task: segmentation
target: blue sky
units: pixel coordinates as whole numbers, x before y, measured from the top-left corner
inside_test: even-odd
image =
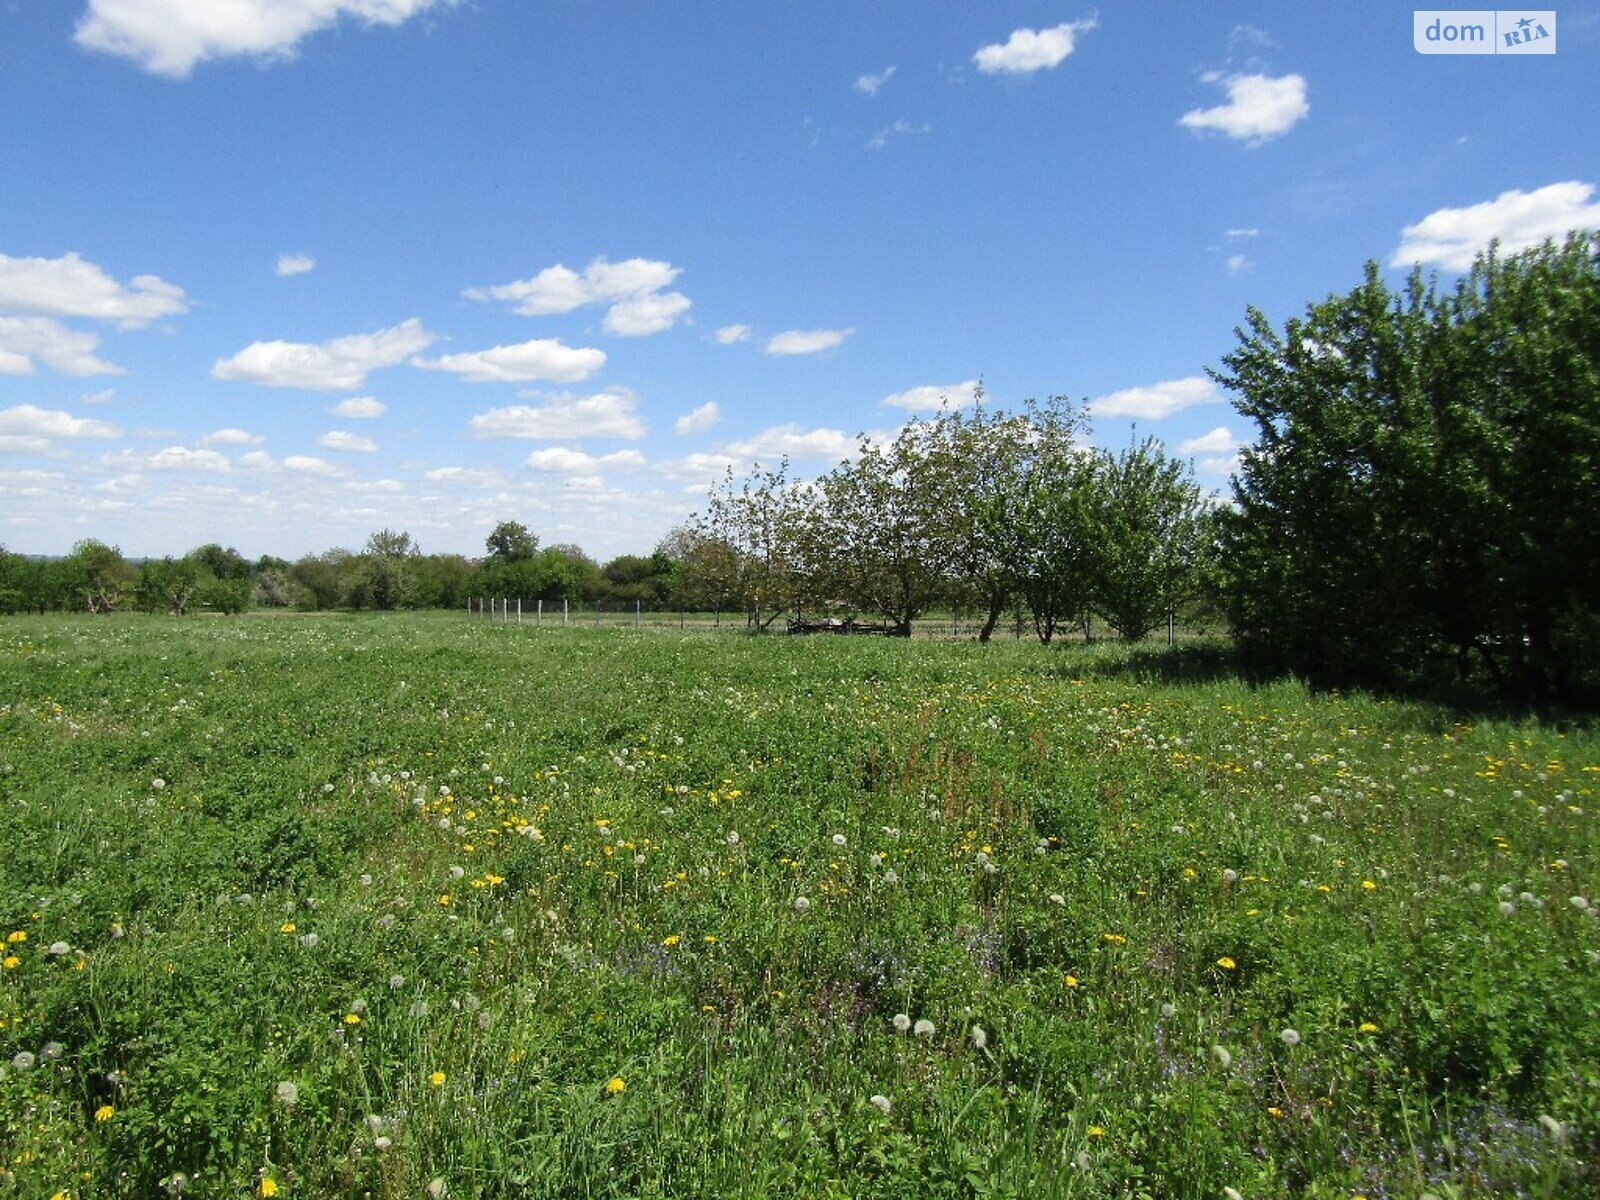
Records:
[[[1559,8],[1554,56],[1420,56],[1412,46],[1412,8],[1388,3],[1284,4],[545,4],[522,0],[0,0],[0,544],[52,554],[93,535],[136,555],[178,553],[208,540],[289,558],[404,527],[429,551],[477,553],[496,520],[521,519],[546,542],[577,542],[599,558],[649,550],[724,470],[788,453],[801,476],[827,469],[863,430],[888,434],[943,392],[959,400],[974,379],[1003,407],[1056,393],[1091,402],[1095,442],[1124,445],[1133,423],[1193,460],[1205,486],[1224,489],[1243,424],[1203,372],[1230,349],[1247,304],[1281,320],[1356,282],[1369,257],[1398,278],[1412,261],[1449,276],[1493,235],[1513,246],[1600,220],[1600,6]]]

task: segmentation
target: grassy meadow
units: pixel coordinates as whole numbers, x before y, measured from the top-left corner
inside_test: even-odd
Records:
[[[1600,1194],[1600,741],[1591,730],[1458,720],[1433,708],[1207,676],[1204,654],[1128,649],[501,626],[430,614],[380,617],[6,618],[0,636],[0,1197],[968,1197],[1564,1197]]]

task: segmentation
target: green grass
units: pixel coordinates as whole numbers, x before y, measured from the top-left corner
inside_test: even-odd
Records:
[[[437,615],[260,619],[9,619],[0,625],[0,937],[12,936],[0,982],[0,1196],[246,1196],[356,1197],[483,1196],[1223,1196],[1575,1196],[1600,1188],[1600,921],[1578,904],[1596,898],[1597,737],[1528,724],[1457,725],[1434,709],[1226,680],[1165,684],[1120,649],[495,626]],[[934,1032],[897,1032],[898,1014]]]

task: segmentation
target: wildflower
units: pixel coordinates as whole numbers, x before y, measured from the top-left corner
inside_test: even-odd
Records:
[[[62,1058],[66,1050],[61,1043],[54,1041],[49,1041],[41,1049],[40,1056],[47,1061],[54,1061]]]
[[[153,790],[158,791],[165,790],[166,782],[163,778],[158,777],[152,779],[150,786]]]
[[[730,830],[726,837],[727,844],[731,847],[737,847],[740,842],[740,836],[736,830]]]
[[[1294,1047],[1300,1044],[1302,1039],[1300,1033],[1294,1029],[1285,1027],[1280,1033],[1280,1038],[1286,1047]]]
[[[47,950],[47,954],[54,957],[63,957],[71,953],[72,949],[71,945],[65,941],[57,941],[50,944]]]
[[[16,930],[9,934],[6,939],[8,944],[18,944],[27,941],[27,933],[22,930]]]
[[[912,1023],[908,1015],[904,1013],[896,1013],[892,1019],[893,1028],[899,1033],[904,1034],[910,1030]]]
[[[36,1061],[34,1054],[27,1051],[20,1051],[11,1060],[12,1067],[19,1072],[32,1069]]]
[[[443,1177],[436,1177],[427,1184],[426,1192],[430,1200],[441,1200],[448,1196],[448,1189]]]
[[[808,911],[811,906],[811,901],[806,896],[800,896],[795,899],[794,904],[795,911],[802,914]]]
[[[1223,882],[1230,885],[1238,880],[1239,877],[1237,872],[1231,868],[1223,869],[1222,876]]]
[[[680,935],[672,934],[663,939],[662,945],[669,948],[678,945],[681,940]]]
[[[1104,1127],[1097,1125],[1091,1125],[1087,1131],[1087,1136],[1094,1139],[1099,1139],[1105,1137],[1106,1131]]]
[[[985,1050],[987,1046],[988,1036],[986,1031],[980,1026],[974,1025],[971,1031],[971,1038],[975,1049],[981,1051]]]
[[[110,1121],[115,1115],[115,1110],[112,1105],[106,1104],[96,1109],[92,1117],[96,1123],[105,1123]]]
[[[1508,901],[1500,901],[1497,906],[1499,912],[1504,916],[1511,916],[1515,914],[1516,910],[1515,905]]]
[[[626,1090],[626,1082],[622,1077],[618,1076],[609,1080],[605,1086],[605,1090],[608,1095],[616,1095],[621,1093]]]
[[[1047,897],[1051,903],[1060,906],[1064,906],[1065,902],[1064,896],[1059,893],[1052,893]]]
[[[1176,1011],[1175,1005],[1168,1003],[1163,1003],[1160,1008],[1160,1014],[1163,1019],[1170,1019],[1175,1015]]]
[[[179,1196],[186,1190],[189,1182],[187,1175],[182,1172],[175,1172],[161,1182],[162,1189],[170,1196]]]
[[[891,1112],[892,1104],[888,1097],[880,1094],[876,1094],[870,1097],[869,1102],[882,1113],[887,1115]]]
[[[374,1143],[375,1148],[380,1152],[388,1150],[392,1144],[392,1140],[387,1136],[380,1135],[375,1138]]]
[[[1373,881],[1369,879],[1362,881],[1361,886],[1362,890],[1369,893],[1374,892],[1378,889],[1378,885]]]
[[[890,869],[884,873],[883,878],[885,883],[893,885],[899,883],[899,876],[895,870]]]
[[[929,1038],[933,1036],[936,1031],[936,1027],[932,1021],[925,1018],[916,1021],[913,1027],[913,1034],[918,1037]]]
[[[1224,1186],[1223,1193],[1224,1200],[1243,1200],[1243,1194],[1236,1189],[1230,1186]]]
[[[1279,1106],[1269,1106],[1266,1111],[1271,1116],[1276,1119],[1280,1119],[1284,1116],[1284,1112]]]
[[[358,878],[359,884],[364,887],[370,887],[373,881],[371,874],[363,873]]]
[[[1225,970],[1235,970],[1237,965],[1234,959],[1228,956],[1222,956],[1217,961],[1217,965]]]
[[[309,933],[302,936],[298,939],[299,944],[308,949],[314,949],[320,942],[318,935],[314,933]]]
[[[445,1072],[436,1070],[428,1076],[428,1083],[435,1088],[443,1087],[448,1077]]]
[[[1231,1067],[1233,1059],[1230,1051],[1220,1044],[1211,1046],[1211,1054],[1220,1067],[1225,1070]]]
[[[399,990],[404,986],[405,980],[404,976],[400,974],[392,974],[388,980],[388,985],[391,990]]]
[[[297,1085],[291,1081],[280,1081],[275,1088],[275,1094],[278,1101],[286,1108],[292,1108],[298,1101],[299,1095]]]
[[[1114,945],[1121,945],[1126,943],[1126,937],[1118,933],[1105,933],[1102,938],[1106,943]]]
[[[356,1026],[362,1023],[362,1018],[358,1013],[352,1012],[348,1012],[343,1019],[344,1023],[348,1026]]]
[[[1069,974],[1063,975],[1063,985],[1069,989],[1075,989],[1079,987],[1079,981],[1076,976]]]
[[[280,934],[287,935],[293,935],[296,931],[296,925],[292,922],[286,921],[280,925]]]
[[[1375,1034],[1380,1030],[1376,1024],[1369,1021],[1361,1023],[1358,1028],[1358,1032],[1363,1035],[1368,1035]]]
[[[465,872],[463,868],[457,865],[452,865],[449,869],[448,874],[453,881],[460,881],[464,876]]]
[[[259,1181],[257,1190],[259,1196],[264,1198],[276,1196],[279,1191],[278,1185],[270,1176],[265,1176]]]
[[[1548,1114],[1540,1114],[1539,1121],[1542,1127],[1554,1138],[1559,1141],[1565,1140],[1568,1132],[1568,1127]]]
[[[1581,895],[1574,895],[1569,898],[1569,902],[1571,906],[1581,911],[1586,910],[1590,907],[1590,903],[1587,898]]]
[[[7,955],[3,961],[3,968],[6,970],[13,970],[19,968],[21,961],[16,955]]]

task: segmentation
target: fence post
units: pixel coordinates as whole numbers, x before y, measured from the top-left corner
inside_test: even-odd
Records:
[[[536,601],[536,625],[542,625],[542,608],[543,602],[541,598]]]
[[[952,614],[952,639],[958,637],[958,610],[953,605]]]
[[[1174,624],[1174,609],[1169,606],[1168,615],[1168,631],[1167,644],[1170,649],[1174,646],[1175,631]]]
[[[600,626],[601,612],[601,601],[597,600],[595,603],[595,625],[597,629]]]
[[[522,599],[519,595],[518,600],[518,605],[517,609],[518,619],[517,623],[522,624]]]
[[[569,599],[565,597],[563,599],[563,627],[569,624]]]
[[[636,628],[640,624],[641,610],[641,600],[636,597],[635,618],[634,624]]]
[[[684,629],[685,614],[683,604],[680,602],[680,632]]]

